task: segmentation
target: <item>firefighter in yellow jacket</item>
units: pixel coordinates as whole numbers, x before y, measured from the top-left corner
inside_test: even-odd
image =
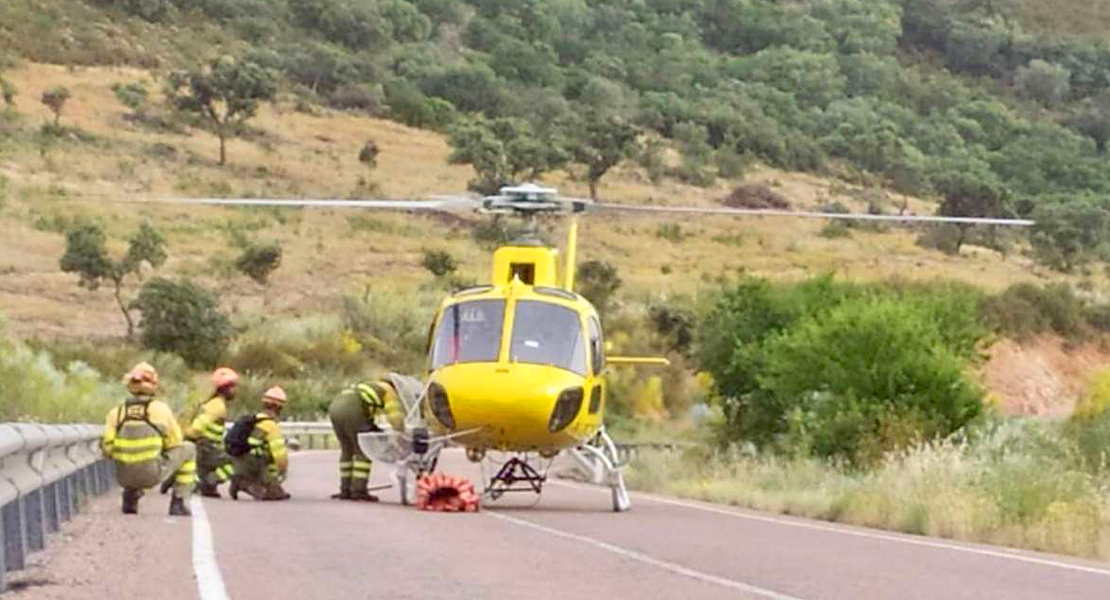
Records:
[[[262,399],[263,411],[245,419],[241,418],[235,422],[228,436],[228,448],[235,468],[229,492],[233,500],[237,500],[239,491],[244,491],[257,500],[272,501],[289,499],[290,495],[281,487],[288,473],[289,460],[284,438],[278,419],[288,397],[281,387],[275,386],[265,392]],[[237,428],[244,428],[241,435]],[[244,430],[249,427],[249,434]]]
[[[330,496],[334,499],[377,502],[378,498],[367,491],[372,464],[369,458],[363,454],[358,444],[358,433],[379,430],[387,423],[395,430],[403,430],[405,415],[403,405],[394,384],[387,378],[368,383],[359,383],[342,392],[329,406],[329,416],[341,450],[339,466],[340,476],[340,492]]]
[[[196,479],[195,446],[191,443],[183,440],[182,432],[171,410],[165,403],[153,399],[158,387],[158,374],[152,366],[144,362],[133,367],[124,379],[131,397],[108,413],[102,443],[105,454],[115,461],[117,481],[123,489],[121,510],[125,514],[137,514],[139,500],[146,490],[166,480],[172,481],[173,493],[168,514],[175,516],[191,516],[185,502],[192,494]]]
[[[199,482],[200,495],[220,498],[218,486],[229,480],[234,471],[232,463],[224,449],[224,442],[227,414],[227,403],[235,398],[239,376],[233,369],[222,367],[215,370],[211,377],[215,391],[209,399],[200,404],[192,421],[186,428],[185,437],[196,444]]]

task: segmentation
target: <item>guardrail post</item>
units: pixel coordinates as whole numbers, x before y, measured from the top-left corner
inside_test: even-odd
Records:
[[[60,531],[61,519],[61,500],[57,482],[60,478],[59,471],[53,455],[53,446],[60,443],[61,434],[53,428],[45,428],[45,434],[48,441],[45,448],[40,451],[42,457],[38,460],[37,469],[43,481],[42,492],[46,530],[50,533],[56,533]]]
[[[19,502],[19,489],[7,476],[0,476],[0,593],[5,589],[5,572],[21,567],[24,563],[27,547],[22,519],[22,514]],[[24,445],[23,438],[17,430],[7,425],[0,425],[0,472],[7,473],[9,464],[20,459],[19,453]]]
[[[46,432],[39,426],[23,424],[12,425],[19,432],[24,442],[17,461],[9,472],[9,476],[21,494],[18,501],[26,548],[33,551],[45,548],[45,536],[48,525],[48,510],[41,473],[45,459],[45,449],[48,443]]]

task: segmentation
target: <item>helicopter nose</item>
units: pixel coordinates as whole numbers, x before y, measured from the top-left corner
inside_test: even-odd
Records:
[[[455,430],[482,428],[501,440],[511,442],[513,438],[528,435],[542,435],[563,430],[571,423],[581,407],[583,378],[573,373],[549,366],[516,364],[509,365],[458,365],[441,370],[434,381],[445,391]]]

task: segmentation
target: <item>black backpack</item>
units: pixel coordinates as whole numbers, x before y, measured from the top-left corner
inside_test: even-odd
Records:
[[[250,437],[258,422],[269,419],[267,417],[254,414],[247,414],[236,419],[228,431],[225,441],[225,449],[228,455],[236,457],[244,455],[251,451]]]

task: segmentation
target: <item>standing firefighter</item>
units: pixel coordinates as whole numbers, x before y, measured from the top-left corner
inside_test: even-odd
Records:
[[[288,455],[282,431],[277,420],[287,400],[286,394],[282,388],[275,386],[266,391],[262,399],[263,411],[256,414],[243,416],[236,420],[228,433],[226,448],[233,461],[234,471],[229,492],[232,498],[237,500],[239,491],[243,490],[255,499],[268,501],[289,499],[290,495],[281,487],[288,471]]]
[[[105,454],[115,460],[117,481],[123,489],[122,510],[123,514],[137,514],[139,501],[145,490],[167,480],[172,482],[173,493],[168,514],[176,516],[191,516],[184,502],[191,496],[196,480],[195,445],[183,439],[181,430],[170,408],[164,403],[153,399],[158,387],[158,374],[152,366],[144,362],[134,366],[124,379],[131,397],[108,413],[102,442]]]
[[[403,429],[405,414],[404,407],[392,382],[385,378],[371,383],[359,383],[341,393],[329,406],[329,416],[341,449],[339,466],[340,476],[340,492],[331,496],[335,499],[377,502],[378,498],[367,491],[372,464],[369,458],[363,454],[358,444],[358,433],[382,430],[376,422],[388,423],[396,430]]]
[[[219,497],[218,486],[229,480],[234,471],[231,461],[224,451],[225,424],[227,417],[227,403],[235,398],[239,377],[237,373],[230,368],[222,367],[213,371],[212,380],[216,392],[199,406],[194,417],[185,432],[186,438],[196,444],[200,494],[209,497]]]

